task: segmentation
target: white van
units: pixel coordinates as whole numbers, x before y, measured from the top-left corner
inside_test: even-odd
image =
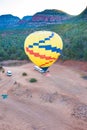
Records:
[[[6,76],[12,76],[12,73],[9,69],[6,74],[8,75]]]
[[[33,66],[35,67],[33,68],[41,73],[45,73],[45,71],[41,68],[37,66]]]

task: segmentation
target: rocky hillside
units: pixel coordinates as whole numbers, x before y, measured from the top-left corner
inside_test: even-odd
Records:
[[[83,10],[85,11],[81,11],[83,12],[78,15],[74,17],[73,17],[69,20],[67,21],[70,22],[75,22],[73,23],[82,22],[86,22],[87,20],[87,7]]]
[[[87,6],[84,11],[79,15],[79,18],[83,20],[87,20]]]
[[[44,11],[36,13],[34,16],[25,16],[21,19],[16,16],[11,15],[9,14],[5,15],[1,15],[0,18],[0,28],[12,28],[17,27],[15,28],[24,27],[22,28],[26,27],[30,27],[37,26],[35,27],[43,25],[43,23],[47,24],[52,23],[62,23],[67,20],[71,18],[72,17],[64,12],[57,10],[44,10]],[[38,21],[39,23],[39,24],[37,23]]]
[[[87,20],[87,6],[86,8],[80,15],[76,16],[72,16],[62,11],[53,9],[54,10],[45,10],[41,12],[39,12],[32,16],[24,16],[21,20],[19,17],[11,15],[12,14],[2,15],[0,17],[0,29],[13,28],[26,28],[26,27],[30,28],[35,27],[42,26],[50,24],[61,24],[67,22],[71,22],[75,21],[73,22],[77,21],[76,22],[80,20],[80,21],[85,20]]]
[[[6,15],[1,15],[0,18],[0,28],[9,28],[15,26],[17,26],[17,24],[20,20],[21,19],[16,16],[10,15],[12,14],[8,14]]]
[[[71,18],[71,16],[61,11],[57,10],[44,10],[44,11],[37,13],[33,16],[32,21],[43,22],[55,22],[62,23],[62,22]]]

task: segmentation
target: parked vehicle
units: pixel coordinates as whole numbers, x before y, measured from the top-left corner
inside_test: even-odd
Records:
[[[8,76],[12,76],[12,73],[9,69],[6,74]]]
[[[33,66],[35,67],[33,68],[41,73],[45,73],[45,71],[41,68],[37,66]]]

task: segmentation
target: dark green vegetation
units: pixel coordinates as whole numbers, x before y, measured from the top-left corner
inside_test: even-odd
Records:
[[[28,81],[32,83],[37,82],[37,79],[33,78],[32,78]]]
[[[52,27],[52,30],[59,34],[62,38],[64,44],[63,53],[63,59],[67,59],[82,60],[87,60],[87,22],[85,21],[81,22],[75,23],[68,23],[60,25],[55,26],[57,25],[55,25],[50,27],[50,30]]]
[[[1,31],[0,32],[0,61],[5,60],[9,60],[10,59],[14,60],[15,59],[19,60],[22,59],[26,59],[26,56],[24,52],[23,45],[24,47],[24,42],[26,35],[25,34],[25,30],[3,30]]]
[[[24,51],[24,42],[26,37],[31,33],[38,30],[46,30],[53,31],[59,34],[61,37],[63,41],[64,46],[61,58],[64,60],[68,59],[79,60],[83,60],[87,61],[87,7],[81,14],[66,21],[61,22],[61,24],[57,23],[53,24],[46,24],[39,26],[32,26],[26,27],[24,23],[23,26],[18,28],[17,27],[12,29],[13,28],[9,29],[11,28],[5,29],[7,28],[0,29],[0,61],[12,59],[10,60],[21,60],[28,59]],[[36,24],[40,24],[39,22]],[[36,23],[32,23],[32,25],[34,24]],[[51,12],[52,14],[52,11]],[[47,15],[47,12],[46,13]]]

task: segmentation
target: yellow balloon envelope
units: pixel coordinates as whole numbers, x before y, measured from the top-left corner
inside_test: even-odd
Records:
[[[37,31],[33,33],[32,33],[28,36],[27,37],[25,40],[24,47],[25,52],[31,61],[36,65],[44,69],[47,68],[53,64],[58,58],[61,54],[62,48],[63,48],[63,44],[62,40],[60,36],[54,32],[48,31]]]

